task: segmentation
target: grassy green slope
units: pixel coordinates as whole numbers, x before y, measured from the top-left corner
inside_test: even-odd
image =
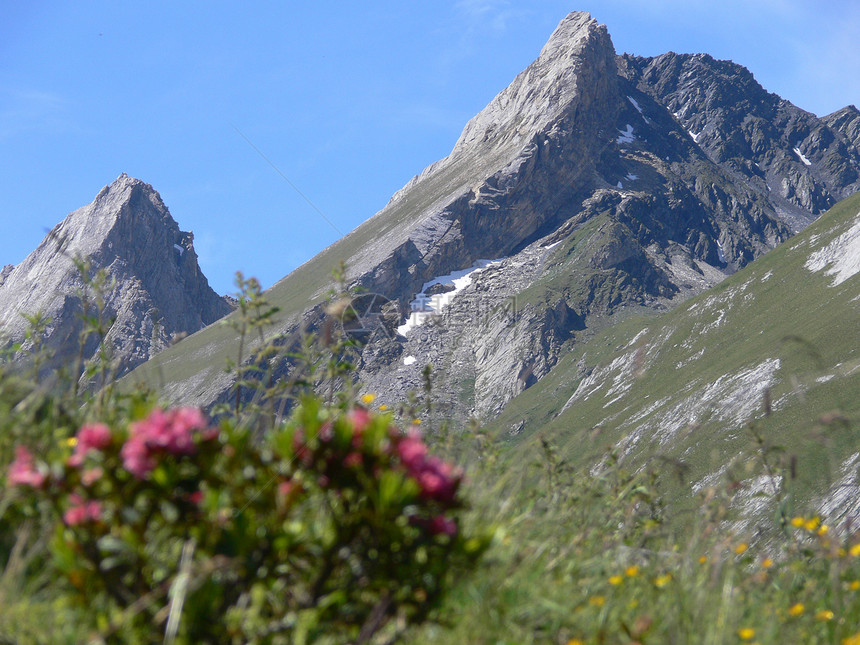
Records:
[[[591,466],[611,445],[635,460],[666,458],[684,462],[690,482],[710,483],[717,472],[754,439],[745,423],[754,418],[766,445],[778,446],[796,457],[798,483],[807,494],[819,489],[828,476],[838,474],[840,463],[860,445],[850,432],[850,426],[840,422],[822,423],[821,415],[836,410],[855,423],[860,415],[860,278],[856,275],[836,287],[825,271],[812,272],[804,266],[811,252],[828,244],[856,221],[860,205],[860,194],[839,203],[807,230],[708,291],[657,318],[630,318],[604,331],[585,344],[575,346],[545,378],[513,400],[492,427],[502,437],[525,421],[522,431],[512,440],[520,450],[534,448],[533,434],[545,435],[561,446],[565,456],[581,466]],[[764,415],[766,389],[770,396],[772,414]]]
[[[266,294],[269,301],[281,309],[270,333],[282,332],[295,325],[302,313],[325,299],[327,289],[332,285],[332,270],[345,260],[349,269],[359,264],[364,254],[389,235],[388,242],[382,250],[392,251],[391,242],[403,241],[411,226],[430,210],[442,206],[471,185],[479,183],[512,152],[502,147],[486,150],[474,150],[460,155],[425,176],[373,217],[296,269],[269,289]],[[223,369],[228,359],[236,357],[238,337],[229,316],[162,352],[126,377],[125,383],[143,383],[164,393],[167,398],[175,401],[209,403],[226,384]]]

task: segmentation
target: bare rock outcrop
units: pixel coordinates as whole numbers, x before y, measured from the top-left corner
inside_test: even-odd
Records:
[[[381,211],[271,288],[267,296],[283,309],[277,332],[292,333],[301,325],[318,326],[331,268],[345,260],[352,285],[398,303],[404,322],[417,294],[451,300],[433,322],[385,335],[365,345],[357,370],[362,386],[392,403],[405,399],[407,390],[421,388],[424,366],[434,365],[439,406],[449,418],[494,417],[512,398],[547,374],[570,346],[629,311],[662,311],[713,285],[781,243],[839,199],[860,188],[860,157],[855,140],[854,109],[821,120],[764,90],[744,67],[705,55],[617,56],[608,31],[587,13],[574,12],[561,21],[536,60],[467,124],[450,154],[413,178]],[[195,363],[196,381],[170,383],[174,395],[206,404],[218,396],[209,385],[222,370],[201,360]],[[441,277],[474,269],[470,284],[462,288],[434,286]],[[208,334],[199,344],[212,351],[223,341]],[[187,360],[178,347],[169,360]]]
[[[109,287],[105,292],[104,319],[112,322],[106,338],[117,372],[123,374],[164,348],[176,334],[192,333],[217,320],[231,310],[230,306],[211,289],[197,262],[192,233],[181,231],[156,191],[144,182],[123,174],[100,191],[92,203],[69,214],[20,265],[4,268],[0,278],[0,330],[5,342],[23,342],[29,324],[23,314],[41,314],[48,319],[44,343],[51,353],[45,370],[75,369],[83,324],[82,314],[93,315],[95,292],[85,281],[73,260],[88,259],[91,277],[103,268]],[[98,349],[98,338],[90,335],[84,346],[84,360],[92,357]]]

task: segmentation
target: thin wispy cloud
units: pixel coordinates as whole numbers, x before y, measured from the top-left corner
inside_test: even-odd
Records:
[[[479,31],[492,33],[496,35],[500,35],[507,31],[510,21],[523,14],[525,10],[514,8],[509,0],[461,0],[455,4],[455,11],[467,22],[467,27],[472,32]]]
[[[18,135],[36,132],[55,134],[66,132],[78,131],[79,129],[69,117],[67,112],[68,102],[56,93],[29,88],[0,88],[0,140]]]

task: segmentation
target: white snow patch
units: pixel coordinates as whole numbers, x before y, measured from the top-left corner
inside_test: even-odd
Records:
[[[626,124],[626,130],[624,131],[619,130],[620,135],[616,138],[616,143],[620,144],[623,143],[632,143],[635,139],[634,132],[633,128],[631,124]]]
[[[558,241],[544,247],[547,250],[549,250],[557,246],[561,243],[562,239]]]
[[[846,281],[860,271],[860,218],[850,229],[835,239],[823,248],[811,253],[804,266],[809,270],[814,272],[827,268],[825,274],[835,276],[831,286],[836,286]]]
[[[414,364],[417,360],[415,356],[410,355],[403,358],[403,364],[407,366]]]
[[[643,112],[637,101],[632,97],[631,96],[627,96],[627,98],[631,103],[636,110],[641,114],[643,114]]]
[[[688,130],[688,133],[696,144],[697,142],[698,144],[698,140],[702,133],[701,132],[697,134],[692,132]]]
[[[796,147],[792,149],[798,156],[802,162],[803,163],[807,166],[811,166],[812,164],[808,158],[804,156],[802,152],[799,150],[800,149]]]
[[[180,256],[182,256],[185,250],[184,247],[183,247],[178,244],[173,244],[174,248],[179,252]]]
[[[501,262],[501,260],[478,260],[475,264],[468,268],[437,277],[424,284],[421,291],[410,304],[411,313],[405,323],[397,328],[398,334],[405,335],[412,329],[422,324],[428,319],[439,314],[460,292],[472,283],[474,274]],[[453,285],[454,289],[447,292],[428,296],[425,291],[437,284],[448,284]]]
[[[638,179],[638,176],[632,173],[628,173],[626,176],[626,179],[633,181]]]
[[[771,277],[773,276],[773,271],[769,270],[761,279],[761,282],[765,282],[766,281]]]
[[[726,257],[724,252],[722,243],[719,241],[717,241],[717,247],[718,257],[721,263],[726,263]]]
[[[617,186],[617,188],[622,189],[623,189],[623,186],[621,181],[618,181]]]

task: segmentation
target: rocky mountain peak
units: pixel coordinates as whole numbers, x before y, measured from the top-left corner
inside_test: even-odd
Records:
[[[860,148],[860,111],[852,104],[822,118],[830,127],[846,136],[859,150]]]
[[[744,67],[706,55],[665,54],[656,58],[617,56],[606,29],[585,13],[572,13],[560,23],[536,59],[467,124],[450,155],[428,167],[395,194],[383,210],[271,288],[269,295],[285,315],[275,332],[291,337],[299,328],[321,324],[330,268],[344,259],[351,284],[393,303],[383,318],[399,309],[399,324],[365,345],[356,372],[366,390],[385,394],[387,404],[406,399],[408,390],[421,388],[424,366],[433,365],[439,409],[449,410],[451,420],[498,415],[510,399],[543,378],[568,351],[608,324],[633,312],[665,310],[710,287],[786,239],[839,197],[859,189],[860,154],[846,133],[766,91]],[[180,345],[155,362],[190,361],[194,379],[172,384],[173,392],[207,404],[224,396],[231,386],[219,364],[187,354]],[[202,336],[223,349],[226,343],[206,332]]]
[[[4,268],[0,280],[0,332],[5,342],[22,340],[28,328],[23,314],[42,313],[51,319],[47,334],[47,344],[56,351],[49,368],[58,367],[77,353],[78,337],[82,329],[80,317],[88,288],[74,263],[74,259],[88,259],[93,272],[103,269],[115,285],[106,298],[106,316],[115,320],[109,336],[119,373],[126,372],[166,345],[174,334],[195,332],[229,312],[230,306],[211,289],[197,262],[192,233],[181,231],[158,193],[151,185],[124,173],[98,193],[92,203],[69,214],[19,266]],[[84,354],[91,355],[97,350],[92,339]]]
[[[571,58],[576,56],[581,52],[592,33],[599,32],[604,36],[609,37],[605,26],[599,25],[588,12],[571,12],[559,23],[542,49],[538,60],[545,62],[560,58]]]
[[[483,110],[466,125],[454,149],[454,155],[475,144],[486,143],[496,146],[512,143],[521,144],[554,121],[564,112],[572,108],[572,103],[582,104],[586,109],[593,103],[603,100],[614,87],[615,73],[615,50],[605,26],[599,24],[587,12],[573,12],[561,21],[535,61],[525,70]]]

